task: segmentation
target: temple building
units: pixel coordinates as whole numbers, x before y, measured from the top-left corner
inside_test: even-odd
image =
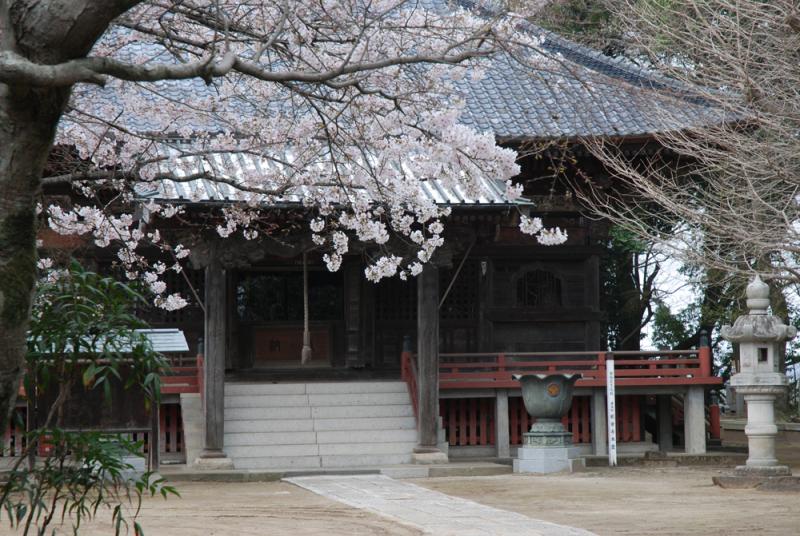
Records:
[[[153,315],[153,328],[180,328],[196,351],[184,356],[164,381],[160,439],[163,459],[242,469],[303,469],[401,464],[432,456],[509,458],[531,424],[512,373],[572,371],[582,374],[566,425],[586,454],[607,455],[606,361],[616,361],[617,433],[621,453],[681,448],[690,453],[705,453],[707,439],[715,435],[713,408],[707,425],[706,393],[722,384],[712,373],[712,355],[706,343],[695,350],[607,352],[601,271],[609,224],[594,218],[581,207],[573,190],[585,181],[613,189],[615,177],[583,146],[586,139],[612,140],[622,151],[646,159],[659,153],[657,134],[692,128],[714,117],[713,111],[668,81],[539,29],[543,50],[560,58],[550,70],[534,73],[501,55],[482,79],[464,81],[462,122],[483,131],[491,130],[500,144],[519,150],[522,173],[513,179],[524,186],[524,197],[508,203],[503,182],[484,176],[480,196],[470,196],[428,178],[419,194],[453,210],[445,224],[445,244],[418,277],[368,282],[364,277],[366,247],[350,250],[338,272],[329,272],[311,246],[303,204],[289,195],[270,209],[277,221],[295,229],[279,238],[225,239],[142,214],[144,225],[187,237],[191,270],[170,275],[169,284],[187,296],[198,296],[187,308]],[[184,220],[202,220],[215,210],[242,202],[241,192],[229,185],[203,180],[177,182],[166,179],[140,187],[138,202],[160,201],[185,206]],[[168,162],[176,175],[206,169],[232,179],[263,164],[247,156],[218,154]],[[542,217],[545,225],[565,228],[569,238],[564,244],[544,247],[518,230],[520,214]],[[304,341],[304,295],[308,302],[311,360],[301,364]]]

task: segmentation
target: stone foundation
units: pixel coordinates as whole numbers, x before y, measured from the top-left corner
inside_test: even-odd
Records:
[[[585,459],[581,457],[580,448],[572,446],[568,447],[521,447],[518,451],[518,455],[513,461],[513,473],[540,473],[544,474],[565,471],[574,472],[585,468]]]

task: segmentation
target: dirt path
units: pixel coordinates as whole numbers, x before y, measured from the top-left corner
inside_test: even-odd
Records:
[[[787,536],[800,534],[800,493],[783,493],[746,490],[724,490],[712,485],[711,478],[718,470],[703,468],[619,468],[612,470],[606,469],[571,475],[546,476],[508,475],[489,477],[417,479],[414,483],[441,492],[466,498],[491,506],[510,510],[543,520],[584,528],[602,535],[764,535]]]
[[[373,514],[332,501],[290,484],[279,482],[257,483],[210,483],[189,482],[178,485],[182,498],[146,499],[139,518],[147,536],[248,536],[319,535],[367,535],[418,536],[420,532]],[[83,536],[107,536],[113,533],[109,523],[96,522],[79,533]],[[2,529],[9,530],[6,525],[0,528],[0,534],[5,534]]]
[[[507,475],[491,477],[459,477],[409,480],[415,484],[497,508],[514,511],[536,519],[583,528],[601,535],[738,535],[792,536],[800,533],[800,493],[763,492],[748,490],[724,490],[711,485],[711,476],[720,471],[707,468],[604,468],[580,474],[548,476]],[[144,502],[140,519],[148,536],[193,536],[234,535],[238,536],[295,535],[381,535],[404,536],[419,535],[420,531],[379,516],[341,504],[287,483],[216,483],[186,482],[178,485],[183,498],[148,499]],[[113,533],[108,523],[95,522],[80,532],[85,536],[106,536]],[[9,534],[7,525],[1,525],[0,534]]]

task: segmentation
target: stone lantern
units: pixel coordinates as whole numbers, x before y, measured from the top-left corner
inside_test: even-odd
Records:
[[[729,381],[738,395],[742,395],[747,405],[747,421],[745,432],[748,439],[748,458],[745,465],[735,468],[738,476],[775,476],[790,475],[791,471],[787,466],[779,465],[775,455],[775,440],[777,433],[774,409],[775,399],[786,391],[787,377],[780,371],[780,361],[784,354],[786,341],[797,336],[796,327],[786,325],[777,317],[768,313],[769,301],[769,287],[757,275],[746,288],[748,314],[738,317],[732,326],[722,326],[721,334],[724,339],[739,344],[740,370]]]

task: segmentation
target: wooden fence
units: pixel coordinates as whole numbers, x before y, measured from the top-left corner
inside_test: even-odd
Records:
[[[160,406],[160,433],[159,450],[161,462],[182,462],[185,458],[185,450],[180,403],[165,403]],[[2,435],[2,443],[0,450],[0,457],[15,457],[23,454],[26,444],[26,428],[18,423],[26,423],[26,408],[20,406],[16,411],[17,418],[14,418]],[[143,442],[142,455],[150,452],[150,432],[132,432],[125,434],[130,440]],[[38,456],[48,456],[53,446],[46,441],[41,441],[37,452]]]

